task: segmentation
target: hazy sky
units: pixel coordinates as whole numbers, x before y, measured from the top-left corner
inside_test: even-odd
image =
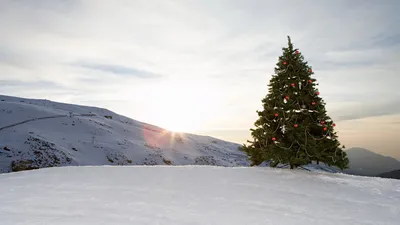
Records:
[[[50,100],[104,107],[135,119],[171,129],[207,134],[240,143],[249,138],[249,131],[257,117],[256,112],[261,106],[261,100],[267,93],[267,86],[281,50],[287,43],[286,35],[290,35],[295,46],[300,50],[315,72],[314,76],[320,84],[321,95],[325,100],[329,114],[336,121],[340,141],[348,147],[359,146],[384,154],[400,158],[400,15],[400,1],[348,0],[283,1],[251,0],[84,0],[0,0],[0,94],[34,98],[45,98]]]

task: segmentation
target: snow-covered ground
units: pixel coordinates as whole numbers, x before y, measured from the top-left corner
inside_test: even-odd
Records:
[[[134,120],[100,108],[60,103],[44,100],[26,99],[0,95],[0,173],[27,168],[76,165],[194,165],[244,166],[249,164],[245,154],[237,150],[239,145],[210,137],[183,133],[173,133],[161,128]]]
[[[247,224],[256,225],[322,225],[355,225],[359,224],[372,225],[398,225],[400,220],[400,181],[396,180],[302,171],[292,171],[283,169],[231,167],[189,166],[107,166],[89,167],[68,167],[52,168],[4,174],[0,174],[0,224],[5,225],[27,224],[56,225],[60,224],[87,225],[122,225],[127,224],[154,225],[158,224],[169,225],[243,225]]]

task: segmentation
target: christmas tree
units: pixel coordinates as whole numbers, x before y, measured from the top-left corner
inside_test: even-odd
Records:
[[[290,165],[291,169],[314,162],[318,163],[322,162],[330,166],[335,166],[341,169],[348,168],[349,161],[338,140],[337,134],[334,130],[336,125],[327,114],[324,101],[319,95],[320,93],[317,88],[316,79],[310,77],[313,73],[312,69],[304,59],[298,49],[294,49],[289,36],[288,38],[288,47],[283,49],[283,55],[279,57],[279,62],[276,64],[275,73],[272,77],[269,84],[269,93],[262,101],[263,107],[263,111],[257,111],[259,117],[255,123],[255,128],[251,130],[251,134],[254,140],[250,141],[248,145],[242,145],[241,150],[246,152],[252,162],[253,166],[266,162],[273,167],[280,165]]]

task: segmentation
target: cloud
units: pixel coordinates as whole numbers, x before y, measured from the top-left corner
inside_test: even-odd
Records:
[[[377,46],[383,47],[384,48],[388,48],[399,47],[400,43],[400,34],[398,33],[393,33],[395,34],[384,35],[386,34],[381,34],[377,36],[372,44],[372,45]]]
[[[62,87],[58,84],[53,82],[45,81],[27,81],[27,82],[16,80],[0,80],[0,86],[3,88],[11,87],[14,88],[59,88]]]
[[[393,102],[385,102],[366,104],[354,104],[353,107],[344,108],[339,112],[335,112],[334,115],[336,115],[337,121],[343,121],[361,119],[372,117],[392,115],[400,115],[400,101],[395,101]]]
[[[124,66],[115,65],[107,64],[99,64],[81,63],[77,63],[72,65],[76,66],[94,70],[97,70],[118,75],[128,75],[139,78],[156,78],[161,77],[161,75],[132,68]]]

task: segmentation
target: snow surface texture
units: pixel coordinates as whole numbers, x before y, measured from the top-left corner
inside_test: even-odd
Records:
[[[207,165],[230,166],[249,166],[246,155],[238,150],[239,145],[210,137],[183,133],[174,133],[158,127],[137,121],[100,108],[66,104],[43,100],[26,99],[0,95],[0,173],[36,168],[73,165]]]
[[[246,225],[312,225],[355,225],[359,224],[372,225],[398,225],[400,220],[400,180],[354,176],[349,175],[299,171],[292,171],[284,169],[236,167],[186,166],[107,166],[89,167],[72,167],[52,168],[4,174],[0,174],[0,216],[2,225],[30,224],[51,225],[65,224],[84,225],[122,225],[127,224],[154,225],[158,224],[169,225]]]

